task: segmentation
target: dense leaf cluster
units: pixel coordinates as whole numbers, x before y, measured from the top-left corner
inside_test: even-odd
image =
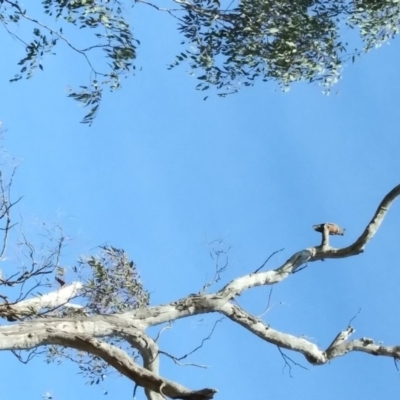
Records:
[[[338,81],[344,63],[362,52],[378,46],[398,33],[400,18],[399,2],[395,0],[332,1],[328,0],[242,0],[231,10],[221,8],[219,0],[186,0],[181,4],[187,14],[181,18],[179,29],[186,38],[187,50],[179,55],[171,67],[188,60],[193,71],[201,71],[197,76],[200,81],[196,89],[207,90],[211,85],[217,88],[220,96],[235,92],[243,85],[252,86],[257,78],[266,81],[275,80],[285,91],[293,81],[319,81],[325,92],[329,92],[330,87]],[[356,44],[350,46],[348,42],[348,30],[358,28],[364,45],[358,50]]]
[[[89,313],[98,314],[111,314],[123,312],[146,306],[149,304],[149,294],[143,287],[135,264],[129,259],[124,251],[110,246],[102,246],[100,255],[94,256],[80,260],[80,265],[91,270],[91,277],[86,281],[84,292],[84,296],[87,300],[85,308]]]

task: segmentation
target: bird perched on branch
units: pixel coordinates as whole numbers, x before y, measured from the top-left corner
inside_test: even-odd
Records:
[[[323,224],[313,225],[313,228],[315,231],[323,233],[324,227],[324,225],[326,225],[328,229],[329,235],[344,235],[345,229],[344,229],[340,227],[336,224],[332,223],[327,223]]]

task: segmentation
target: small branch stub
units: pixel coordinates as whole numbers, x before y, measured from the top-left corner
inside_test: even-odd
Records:
[[[339,333],[335,338],[328,348],[327,351],[336,346],[337,346],[347,340],[355,331],[355,330],[353,327],[349,326],[346,330]]]

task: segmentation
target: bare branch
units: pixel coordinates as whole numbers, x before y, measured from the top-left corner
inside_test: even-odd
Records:
[[[399,359],[397,358],[393,358],[394,364],[397,371],[400,371],[398,364],[399,364]]]
[[[250,331],[257,336],[266,341],[279,347],[302,353],[310,363],[317,365],[323,364],[328,361],[324,352],[319,349],[316,345],[304,339],[292,335],[277,331],[270,326],[241,308],[230,303],[227,303],[222,307],[221,312],[233,321],[239,324]]]
[[[24,344],[19,348],[28,349],[46,345],[60,345],[91,353],[101,358],[122,374],[138,384],[157,393],[163,393],[167,396],[174,399],[201,400],[205,400],[212,399],[217,390],[211,389],[205,389],[197,391],[193,391],[175,382],[163,378],[136,364],[128,354],[117,347],[104,342],[87,335],[77,335],[63,332],[58,329],[54,329],[48,328],[30,332],[24,334]]]
[[[352,351],[364,352],[371,355],[380,356],[392,357],[395,359],[400,359],[400,346],[383,346],[379,344],[375,344],[373,339],[367,338],[362,338],[360,339],[342,343],[330,349],[329,356],[330,360],[336,357],[342,356]]]
[[[328,358],[331,350],[331,349],[341,344],[347,340],[355,331],[356,330],[352,327],[350,325],[346,330],[341,332],[337,335],[333,341],[329,346],[326,351],[328,356]]]
[[[292,372],[292,364],[306,370],[310,370],[309,369],[302,365],[296,362],[291,358],[285,354],[279,346],[277,347],[284,361],[284,365],[283,369],[288,368],[289,372],[289,376],[292,377],[291,370]]]
[[[230,299],[253,287],[274,284],[283,280],[296,271],[301,266],[309,261],[312,261],[317,253],[317,248],[313,247],[297,252],[280,267],[274,270],[270,270],[265,272],[249,274],[233,280],[229,283],[220,291],[217,293],[222,297],[226,297]]]
[[[165,326],[160,329],[160,330],[157,334],[156,338],[154,339],[156,343],[158,341],[161,335],[164,331],[172,328],[172,324],[170,320],[168,324],[168,325]]]
[[[159,11],[166,12],[174,18],[180,21],[180,22],[184,22],[185,21],[175,15],[174,12],[181,11],[183,10],[181,9],[168,9],[159,7],[156,5],[152,3],[148,2],[144,0],[135,0],[136,3],[140,3],[145,4]]]
[[[2,243],[0,247],[0,259],[3,257],[6,250],[8,238],[10,231],[15,224],[12,224],[11,219],[11,215],[10,210],[23,198],[19,198],[14,202],[11,201],[11,189],[13,181],[16,171],[16,166],[11,171],[10,176],[7,183],[4,180],[3,173],[0,169],[0,220],[5,219],[5,223],[3,227],[0,228],[0,230],[4,232]]]
[[[205,341],[210,340],[216,328],[217,324],[221,322],[223,318],[221,318],[216,321],[215,322],[208,336],[202,339],[201,344],[196,347],[191,351],[180,357],[176,357],[164,351],[160,351],[160,354],[163,354],[171,358],[175,363],[179,365],[190,366],[196,366],[202,368],[208,368],[207,366],[196,364],[184,364],[180,363],[180,361],[190,356],[203,347]]]
[[[400,185],[397,185],[383,198],[371,220],[363,232],[355,242],[349,246],[344,248],[338,249],[331,248],[320,252],[310,261],[315,261],[322,258],[342,258],[356,255],[362,253],[370,240],[371,240],[378,230],[392,203],[400,194]]]
[[[165,351],[160,351],[160,354],[162,354],[173,360],[176,365],[183,366],[188,366],[201,368],[206,369],[210,368],[206,365],[205,365],[194,363],[181,363],[179,360],[181,359],[178,357],[174,356],[171,354]]]
[[[300,267],[306,263],[328,258],[342,258],[356,255],[362,252],[369,241],[374,236],[383,220],[391,204],[400,194],[400,185],[398,185],[386,195],[380,204],[372,219],[360,237],[351,245],[345,248],[339,249],[335,249],[329,246],[327,229],[329,224],[324,224],[322,245],[305,249],[296,253],[279,268],[261,273],[255,273],[243,276],[233,280],[224,287],[218,294],[219,295],[230,299],[253,287],[265,285],[270,285],[281,281],[297,271]]]
[[[33,349],[33,350],[29,352],[26,358],[23,358],[22,355],[22,351],[18,351],[14,350],[10,352],[17,358],[17,360],[23,364],[28,364],[34,357],[38,355],[38,353],[37,349]]]
[[[152,373],[146,369],[139,366],[133,362],[130,356],[120,349],[107,343],[90,337],[69,335],[63,335],[57,334],[50,334],[47,340],[51,340],[55,344],[64,345],[83,351],[87,351],[100,357],[116,369],[121,373],[141,386],[151,390],[157,393],[161,393],[161,387],[163,393],[169,397],[177,399],[200,400],[212,399],[216,391],[212,389],[204,389],[201,391],[192,391],[179,384],[160,377],[159,375]]]
[[[254,273],[258,273],[268,262],[274,255],[284,250],[284,248],[280,249],[276,251],[275,250],[272,254],[271,253],[262,265],[253,272]]]
[[[348,324],[349,327],[351,324],[357,317],[360,313],[361,311],[361,307],[357,312],[350,320]]]
[[[210,257],[214,263],[215,267],[215,271],[214,276],[209,282],[206,282],[201,291],[201,293],[204,292],[215,283],[220,281],[222,272],[224,272],[229,264],[229,260],[228,255],[230,250],[230,246],[226,249],[222,248],[223,238],[219,240],[215,240],[209,243],[209,251]],[[214,243],[217,243],[218,247],[214,247]]]
[[[322,365],[335,358],[344,355],[349,352],[354,351],[362,352],[370,354],[391,357],[398,359],[400,358],[400,346],[383,346],[380,344],[374,344],[373,339],[363,338],[348,342],[346,341],[351,334],[355,331],[353,327],[349,327],[344,331],[339,333],[326,351],[322,351],[313,343],[303,338],[299,338],[292,335],[277,331],[237,306],[228,303],[222,308],[221,312],[232,320],[238,323],[262,339],[281,348],[285,348],[303,354],[310,363],[316,365]]]
[[[261,314],[257,316],[257,318],[261,318],[269,312],[274,306],[272,305],[271,304],[272,295],[274,286],[271,286],[271,287],[269,291],[268,299],[267,304],[264,310]],[[279,301],[278,305],[282,305],[284,303],[280,302]]]
[[[122,335],[126,338],[127,342],[131,344],[131,346],[138,350],[141,355],[143,360],[143,364],[144,368],[151,372],[155,375],[159,375],[159,351],[157,343],[150,337],[140,330],[135,328],[130,328],[122,331]],[[148,400],[159,400],[163,399],[163,395],[154,391],[147,387],[145,387],[145,393]]]
[[[79,291],[84,286],[79,282],[75,282],[71,284],[64,286],[53,292],[26,300],[18,302],[12,305],[8,304],[0,304],[0,317],[7,318],[11,316],[18,319],[23,317],[36,315],[43,309],[53,309],[69,302],[70,300],[78,295]]]

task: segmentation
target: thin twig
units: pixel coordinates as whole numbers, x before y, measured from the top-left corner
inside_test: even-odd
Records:
[[[287,366],[289,370],[289,376],[292,377],[291,371],[292,369],[292,365],[289,363],[291,363],[296,366],[303,368],[301,369],[309,370],[308,368],[296,362],[291,358],[284,353],[278,345],[277,347],[281,355],[284,360],[285,364],[284,363],[283,371]]]
[[[180,12],[185,10],[181,9],[168,9],[159,7],[152,3],[148,2],[144,0],[135,0],[136,3],[140,3],[145,4],[149,6],[154,8],[159,11],[166,12],[176,19],[183,23],[185,22],[184,20],[178,17],[174,14],[172,13],[180,11]]]
[[[215,266],[215,271],[214,276],[211,281],[205,283],[202,288],[201,293],[205,291],[215,283],[220,281],[222,272],[224,272],[228,266],[229,262],[228,254],[231,247],[229,247],[225,250],[226,249],[217,249],[211,246],[217,242],[218,246],[221,246],[224,240],[220,239],[221,240],[215,240],[209,243],[209,251],[210,257],[213,261]],[[223,255],[226,259],[222,265],[220,260]]]
[[[222,322],[223,318],[221,318],[216,321],[215,322],[212,329],[208,336],[202,339],[201,344],[196,347],[191,351],[180,357],[176,357],[164,351],[159,351],[160,354],[163,354],[171,358],[176,364],[188,366],[196,366],[202,368],[207,368],[209,367],[197,364],[181,364],[180,361],[188,357],[203,347],[204,343],[211,338],[215,330],[218,323]]]
[[[280,249],[276,251],[275,251],[270,255],[268,257],[262,265],[253,272],[256,273],[260,271],[268,262],[274,255],[284,250],[284,248],[283,248],[281,249]]]
[[[360,308],[357,312],[350,320],[348,324],[348,326],[351,326],[352,321],[355,320],[355,319],[360,313],[362,309]]]
[[[172,324],[170,320],[168,324],[168,325],[165,326],[161,328],[157,334],[156,338],[153,340],[156,342],[158,341],[161,335],[165,330],[170,329],[172,328]]]

